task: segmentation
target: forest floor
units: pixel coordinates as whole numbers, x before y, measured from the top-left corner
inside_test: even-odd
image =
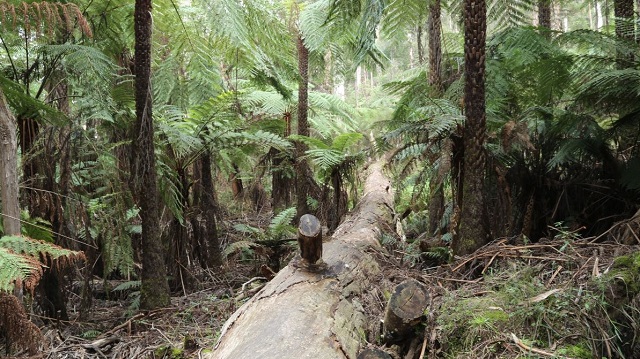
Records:
[[[521,237],[497,239],[470,256],[450,258],[448,247],[433,247],[426,252],[417,251],[418,241],[403,240],[389,229],[380,239],[381,247],[371,250],[383,271],[370,281],[374,284],[361,301],[370,324],[364,335],[369,347],[382,349],[395,359],[438,358],[640,358],[640,346],[635,343],[640,326],[640,247],[617,234],[637,235],[633,233],[613,229],[599,238],[581,238],[574,233],[559,229],[553,237],[531,244]],[[196,272],[194,289],[176,291],[169,307],[143,313],[133,309],[136,288],[132,286],[125,291],[112,291],[108,299],[103,295],[94,298],[91,310],[82,317],[78,312],[80,296],[71,292],[69,303],[70,321],[47,322],[34,318],[46,338],[40,358],[62,359],[91,358],[198,358],[214,348],[225,320],[264,284],[269,273],[264,272],[265,259],[261,257],[247,258],[232,256],[221,270]],[[387,301],[396,285],[410,277],[425,283],[431,298],[430,307],[413,335],[401,342],[383,344],[380,325]],[[234,223],[249,223],[256,227],[266,227],[270,216],[263,214],[249,218],[237,218]],[[639,218],[617,224],[620,228],[638,225]],[[281,262],[286,264],[295,252],[292,246]],[[96,293],[102,293],[103,280],[95,280]],[[242,237],[237,233],[226,242],[236,241]],[[225,224],[231,234],[232,221]]]
[[[472,255],[432,266],[435,256],[423,256],[420,261],[407,260],[407,254],[400,245],[383,247],[375,253],[383,271],[363,304],[369,318],[382,318],[388,295],[397,284],[408,278],[415,278],[426,284],[432,297],[431,309],[414,336],[401,343],[389,346],[380,345],[380,327],[368,327],[367,340],[371,347],[383,348],[394,358],[441,358],[446,357],[475,358],[581,358],[602,357],[624,357],[620,336],[625,337],[624,328],[635,327],[638,309],[625,304],[624,316],[611,312],[612,303],[620,293],[602,284],[615,279],[634,280],[619,269],[623,266],[638,273],[640,260],[630,254],[638,251],[638,246],[621,245],[613,242],[597,243],[592,240],[559,238],[532,244],[512,243],[505,239],[497,240]],[[197,291],[173,297],[170,307],[144,313],[129,311],[130,299],[94,299],[93,307],[84,320],[76,316],[69,322],[48,324],[42,328],[48,343],[43,358],[200,358],[203,352],[214,347],[221,328],[225,321],[262,282],[250,280],[260,275],[257,264],[228,263],[224,270],[215,274],[205,273]],[[610,332],[615,318],[619,326],[618,339]],[[631,318],[626,326],[615,316]],[[624,263],[619,258],[631,258]]]

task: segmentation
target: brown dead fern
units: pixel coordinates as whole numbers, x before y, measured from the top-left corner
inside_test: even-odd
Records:
[[[36,355],[39,350],[39,344],[43,342],[43,337],[38,327],[30,321],[22,305],[16,297],[9,294],[0,293],[0,338],[4,338],[6,342],[7,352],[9,353],[11,349],[15,349],[19,348],[28,351],[29,355]]]
[[[45,35],[51,37],[62,31],[67,34],[71,34],[77,29],[84,35],[88,37],[92,37],[92,31],[86,19],[77,5],[70,3],[48,2],[39,2],[14,4],[5,1],[0,3],[0,25],[6,29],[12,29],[20,28],[24,31],[23,35],[27,38],[33,36],[40,36]]]

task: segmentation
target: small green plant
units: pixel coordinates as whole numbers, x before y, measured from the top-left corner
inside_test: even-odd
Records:
[[[127,309],[126,314],[128,316],[132,316],[139,309],[140,305],[140,294],[141,280],[136,280],[134,281],[130,281],[124,282],[115,287],[112,291],[118,291],[125,292],[130,291],[127,296],[127,300],[130,300],[131,303]]]
[[[256,248],[264,245],[268,242],[274,242],[281,241],[287,238],[295,235],[296,231],[295,227],[290,224],[296,214],[296,207],[291,207],[282,211],[272,219],[269,225],[265,230],[245,224],[238,224],[234,225],[234,229],[246,235],[247,239],[232,243],[224,250],[224,254],[227,256],[237,251]]]

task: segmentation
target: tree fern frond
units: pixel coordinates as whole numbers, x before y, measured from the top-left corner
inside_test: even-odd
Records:
[[[42,264],[34,258],[18,254],[11,250],[0,245],[0,292],[11,292],[14,288],[16,282],[24,283],[25,289],[33,291],[42,274]]]
[[[536,2],[532,0],[492,0],[488,2],[487,17],[490,22],[500,28],[509,27],[516,27],[526,25],[531,23],[530,15]]]
[[[332,149],[340,152],[346,154],[352,146],[356,144],[364,138],[363,134],[357,133],[344,133],[337,136],[333,141],[330,147]]]
[[[0,74],[0,86],[6,97],[9,104],[15,111],[15,115],[28,118],[33,118],[48,123],[56,125],[61,125],[68,124],[69,120],[65,114],[50,106],[28,95],[22,85],[8,79],[4,75]]]
[[[260,245],[256,243],[251,241],[245,240],[240,240],[242,241],[238,241],[230,243],[223,251],[223,255],[226,257],[234,253],[244,249],[250,249],[256,247]]]
[[[283,151],[288,149],[292,147],[291,143],[277,134],[266,131],[260,130],[252,133],[247,133],[247,136],[252,140],[254,144],[261,146],[266,149],[270,148],[274,148]]]
[[[330,146],[319,139],[301,135],[293,134],[288,137],[290,140],[303,142],[304,143],[309,146],[318,149],[328,149],[331,147]]]
[[[427,4],[423,1],[409,0],[394,0],[389,2],[385,10],[384,19],[382,23],[382,32],[391,37],[401,31],[408,29],[413,29],[426,23]]]
[[[141,280],[134,280],[132,281],[126,281],[122,283],[121,283],[114,288],[113,287],[113,291],[128,291],[133,289],[137,290],[140,289],[141,284]]]
[[[0,247],[8,249],[15,253],[31,257],[40,260],[46,265],[51,266],[55,265],[61,268],[77,260],[84,260],[85,257],[83,252],[69,250],[56,245],[55,244],[20,236],[5,236],[0,239]]]
[[[300,30],[306,47],[312,52],[320,50],[327,46],[331,34],[327,30],[331,25],[327,21],[329,14],[329,4],[325,1],[318,1],[309,4],[300,12],[299,21]]]
[[[601,71],[593,75],[591,79],[578,88],[578,92],[577,97],[578,101],[602,110],[612,112],[625,112],[635,108],[639,97],[640,89],[640,71],[633,69],[615,70]]]
[[[344,159],[344,154],[339,151],[331,149],[310,149],[306,151],[306,155],[322,170],[327,170],[340,164]]]
[[[275,115],[281,115],[289,111],[292,106],[291,102],[285,100],[278,92],[254,90],[242,95],[242,99],[250,104],[255,113],[261,113]]]
[[[288,235],[293,235],[295,232],[294,227],[290,224],[296,214],[296,207],[291,207],[281,211],[281,212],[274,216],[269,225],[268,229],[268,233],[272,238],[269,239],[281,239]]]

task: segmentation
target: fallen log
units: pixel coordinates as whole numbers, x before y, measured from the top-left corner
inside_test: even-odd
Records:
[[[364,331],[367,321],[360,297],[371,288],[371,280],[380,270],[375,259],[367,252],[367,248],[378,247],[382,228],[390,227],[393,216],[392,210],[393,196],[388,178],[382,174],[382,162],[376,162],[369,167],[369,174],[365,183],[363,197],[350,216],[336,230],[331,240],[325,243],[321,253],[325,268],[318,271],[310,271],[290,265],[284,268],[261,290],[234,313],[223,326],[221,336],[213,351],[204,358],[226,359],[251,358],[272,359],[305,358],[356,359],[364,344]]]

